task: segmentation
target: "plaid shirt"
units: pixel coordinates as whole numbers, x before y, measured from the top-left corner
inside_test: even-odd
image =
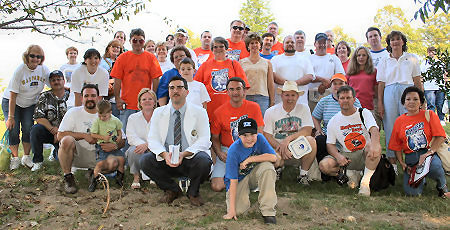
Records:
[[[52,126],[59,127],[60,124],[67,110],[66,102],[69,96],[69,91],[65,90],[64,96],[60,99],[55,96],[51,90],[49,90],[40,94],[37,105],[36,103],[35,111],[33,116],[34,120],[41,118],[45,118],[50,122]]]

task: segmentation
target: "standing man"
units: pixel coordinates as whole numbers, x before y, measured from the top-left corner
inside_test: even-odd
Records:
[[[249,56],[249,53],[246,48],[245,43],[242,39],[245,27],[245,23],[243,21],[239,20],[233,20],[230,25],[230,29],[231,37],[227,39],[229,45],[226,53],[227,57],[228,58],[232,60],[238,61]]]
[[[350,170],[364,170],[364,174],[360,183],[359,195],[370,196],[370,180],[379,162],[381,155],[380,135],[378,127],[374,118],[369,110],[363,108],[361,112],[354,105],[356,98],[354,89],[349,86],[342,86],[337,93],[338,99],[341,109],[329,122],[327,128],[327,148],[329,155],[324,157],[319,163],[320,170],[325,174],[332,176],[337,176],[340,167],[346,166]]]
[[[193,104],[186,103],[186,96],[189,94],[187,81],[183,78],[178,76],[171,79],[168,86],[171,103],[156,109],[151,117],[150,131],[148,135],[148,148],[151,152],[142,156],[140,160],[140,164],[142,171],[154,181],[160,189],[164,190],[165,194],[160,200],[161,203],[171,203],[182,194],[180,187],[174,182],[173,177],[190,177],[190,184],[187,194],[192,205],[197,206],[203,205],[204,203],[200,196],[199,189],[200,185],[208,178],[212,162],[210,156],[207,152],[211,145],[210,137],[209,122],[206,110]],[[176,164],[171,160],[173,152],[168,149],[170,145],[179,145],[179,157]]]
[[[211,46],[212,36],[211,32],[207,31],[204,31],[201,35],[201,47],[194,49],[194,51],[196,55],[198,60],[197,65],[199,67],[205,62],[210,60],[214,58],[213,51],[212,53]]]
[[[196,68],[197,70],[199,66],[197,65],[198,61],[196,53],[191,49],[185,46],[189,38],[188,34],[186,30],[182,28],[178,28],[175,33],[174,35],[175,37],[175,46],[182,46],[186,47],[189,51],[191,55],[191,58],[194,62],[196,66]],[[171,52],[171,48],[168,52],[170,54]]]
[[[262,50],[260,54],[260,56],[268,60],[270,60],[276,55],[272,53],[271,54],[272,47],[274,43],[275,39],[275,37],[273,34],[269,33],[264,33],[262,36]]]
[[[295,46],[295,50],[296,50],[295,54],[303,56],[309,59],[310,54],[311,55],[310,51],[309,51],[305,49],[306,37],[305,33],[301,30],[297,30],[294,34]]]
[[[327,35],[327,40],[326,45],[327,47],[326,52],[330,54],[335,54],[334,37],[335,36],[333,31],[332,30],[328,30],[324,33]]]
[[[273,67],[275,87],[283,86],[286,81],[295,81],[298,87],[298,91],[308,91],[308,84],[314,80],[314,74],[312,65],[308,59],[299,55],[295,55],[295,44],[294,39],[292,35],[287,35],[284,40],[284,53],[276,56],[271,60]],[[299,98],[298,103],[302,103],[306,104],[308,103],[306,94]],[[281,99],[280,95],[275,95],[275,104],[280,103]]]
[[[284,46],[281,42],[277,41],[278,32],[279,32],[277,23],[275,22],[271,22],[268,24],[267,31],[267,32],[273,34],[274,36],[275,37],[273,46],[271,52],[275,55],[279,55],[285,52],[283,51]]]
[[[367,42],[368,42],[370,46],[370,50],[374,66],[377,68],[379,63],[382,58],[389,57],[389,54],[386,48],[382,47],[381,42],[381,33],[379,29],[375,27],[370,27],[367,29],[366,36]]]
[[[246,92],[246,85],[245,81],[238,77],[233,77],[228,80],[226,85],[227,93],[230,98],[229,102],[226,103],[216,109],[214,115],[215,120],[212,123],[211,131],[212,137],[212,147],[217,156],[213,171],[211,177],[211,189],[218,192],[225,188],[224,180],[225,170],[225,164],[227,156],[228,147],[239,138],[238,131],[238,125],[239,121],[245,118],[252,118],[256,120],[258,124],[258,132],[261,133],[264,126],[264,122],[259,105],[256,103],[251,101],[245,100]]]
[[[331,85],[331,77],[338,73],[345,74],[342,64],[338,57],[335,55],[331,55],[326,52],[326,45],[328,38],[325,33],[318,33],[315,37],[315,41],[314,45],[316,49],[316,53],[310,56],[310,60],[314,70],[315,76],[313,83],[309,85],[308,103],[311,111],[313,111],[318,102],[321,98],[330,94],[331,92],[329,89]]]
[[[126,130],[126,126],[129,116],[134,113],[138,112],[137,101],[138,92],[143,88],[152,88],[154,92],[158,88],[159,78],[162,74],[160,66],[158,61],[154,55],[148,52],[144,52],[145,32],[139,28],[137,29],[133,29],[130,34],[130,42],[133,50],[123,53],[118,57],[110,74],[115,79],[114,84],[114,93],[116,100],[116,105],[120,112],[120,119],[123,125],[123,130]]]
[[[123,52],[124,52],[128,51],[126,50],[124,44],[125,46],[126,39],[126,35],[124,31],[118,31],[116,32],[115,32],[114,36],[114,40],[120,41],[119,42],[120,44],[123,48]]]

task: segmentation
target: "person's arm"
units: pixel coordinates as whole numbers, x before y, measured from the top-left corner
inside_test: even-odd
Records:
[[[301,86],[306,85],[312,82],[314,78],[312,74],[307,74],[305,75],[299,79],[295,81],[297,85]]]
[[[347,165],[350,161],[345,157],[341,154],[339,152],[335,144],[331,144],[327,143],[326,146],[327,146],[327,150],[330,155],[334,157],[339,165],[339,166],[343,166]]]
[[[14,128],[15,124],[15,109],[16,103],[17,93],[10,91],[9,108],[8,116],[8,120],[6,122],[6,127],[8,130],[12,130]]]
[[[82,105],[81,100],[82,102],[82,97],[81,93],[74,92],[75,98],[75,107],[80,106]]]
[[[155,93],[158,88],[159,82],[159,81],[159,77],[157,78],[152,79],[152,89]]]
[[[275,163],[277,158],[275,154],[268,153],[264,153],[259,155],[251,156],[245,159],[244,161],[240,163],[240,169],[245,169],[249,163],[253,163],[268,162]]]
[[[223,216],[223,219],[233,219],[237,220],[235,206],[236,200],[236,196],[238,183],[238,179],[230,179],[230,183],[228,191],[229,195],[229,206],[227,212],[227,214]]]
[[[384,94],[385,82],[383,82],[379,81],[378,84],[378,110],[379,116],[380,116],[382,120],[384,116],[384,103],[383,98],[384,100]]]
[[[282,77],[276,73],[274,71],[273,74],[274,82],[280,85],[283,85],[286,80]]]
[[[212,146],[214,151],[219,158],[222,162],[226,162],[227,154],[227,153],[222,151],[221,149],[220,136],[217,134],[212,134]]]
[[[43,118],[38,118],[37,120],[36,118],[36,123],[39,124],[43,125],[48,131],[54,135],[57,134],[58,130],[58,127],[52,126],[52,124],[47,120],[49,119]]]
[[[369,157],[376,157],[381,156],[381,151],[380,138],[380,134],[378,128],[374,126],[372,126],[369,130],[371,137],[371,146],[370,150],[368,154]]]
[[[206,111],[207,107],[208,102],[206,101],[204,102],[202,102],[202,106]]]
[[[402,151],[395,151],[395,154],[397,159],[399,163],[402,167],[403,170],[405,170],[407,166],[403,160]]]
[[[276,152],[279,152],[279,149],[280,145],[278,141],[274,138],[272,134],[265,132],[263,132],[264,137],[266,138],[269,143]]]
[[[123,110],[123,106],[124,102],[120,97],[121,85],[121,79],[115,78],[114,79],[114,94],[116,102],[116,106],[118,110]]]
[[[321,127],[321,120],[319,120],[313,116],[312,115],[313,124],[314,122],[314,127],[316,130],[316,134],[315,134],[316,136],[321,135],[325,135]]]
[[[100,135],[95,133],[91,133],[92,138],[94,138],[98,140],[100,140],[109,141],[111,137],[112,136],[107,135],[103,136],[105,135]]]
[[[274,75],[272,65],[269,61],[268,64],[268,70],[267,83],[269,98],[269,107],[273,106],[275,101],[274,79]]]
[[[81,133],[77,132],[65,131],[61,132],[59,131],[57,135],[58,141],[61,141],[62,138],[66,136],[71,136],[75,138],[75,140],[80,140],[84,139],[85,140],[89,143],[91,144],[95,144],[96,142],[96,140],[88,133]]]

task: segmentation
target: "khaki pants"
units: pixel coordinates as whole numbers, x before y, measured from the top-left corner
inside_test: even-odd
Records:
[[[237,215],[242,214],[250,208],[250,202],[249,197],[250,189],[254,189],[259,187],[259,197],[258,195],[259,208],[263,216],[275,216],[276,213],[275,208],[277,201],[276,190],[275,192],[276,173],[273,164],[269,162],[261,162],[245,177],[238,184],[236,194],[236,202],[235,207]],[[226,199],[227,209],[229,208],[229,192],[227,191],[226,195]]]

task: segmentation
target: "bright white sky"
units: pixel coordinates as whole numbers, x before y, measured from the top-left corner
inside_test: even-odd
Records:
[[[278,24],[283,30],[282,36],[289,35],[299,29],[305,31],[307,38],[307,45],[312,45],[315,34],[332,28],[336,26],[341,26],[345,32],[353,37],[359,42],[365,42],[364,34],[367,28],[373,25],[373,19],[378,9],[390,4],[396,7],[401,7],[405,14],[406,18],[411,19],[419,5],[414,5],[414,0],[332,0],[310,1],[288,0],[272,0],[270,5]],[[228,1],[208,0],[171,1],[163,0],[154,0],[146,6],[146,12],[131,17],[130,21],[116,23],[114,29],[124,31],[128,34],[131,29],[140,27],[145,31],[146,37],[161,42],[169,32],[174,31],[177,26],[188,28],[198,35],[205,30],[210,30],[214,36],[229,37],[229,22],[239,17],[238,12],[244,0]],[[52,40],[50,37],[26,31],[18,31],[12,35],[0,30],[0,40],[3,44],[0,59],[2,66],[0,73],[1,85],[6,86],[18,65],[22,63],[21,56],[29,44],[37,44],[43,47],[46,57],[44,64],[48,66],[50,70],[58,69],[62,64],[66,63],[65,48],[71,46],[76,46],[79,50],[78,62],[81,62],[85,50],[94,47],[103,55],[105,47],[109,41],[113,38],[113,34],[106,33],[93,44],[81,44],[62,39]],[[172,28],[163,22],[164,16],[174,20]],[[127,40],[126,47],[130,47]]]

